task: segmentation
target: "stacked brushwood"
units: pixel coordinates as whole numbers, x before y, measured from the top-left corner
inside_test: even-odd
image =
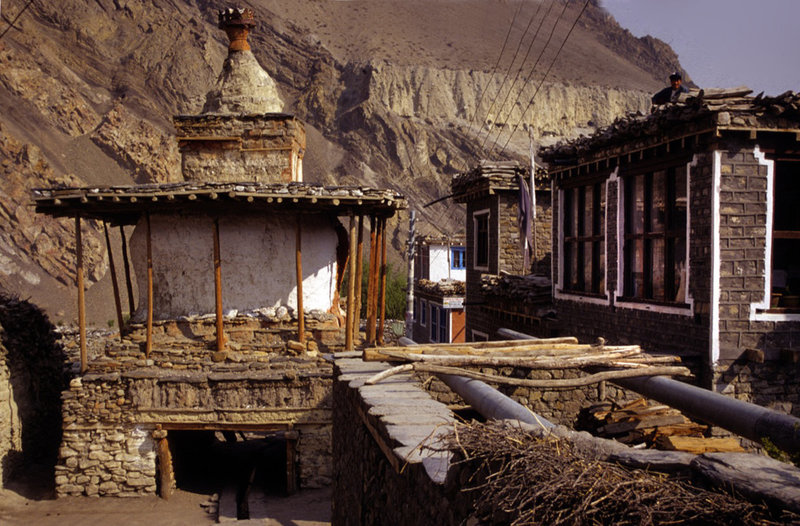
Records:
[[[543,437],[511,425],[498,422],[458,425],[446,440],[446,445],[459,459],[459,463],[465,472],[460,479],[467,481],[460,490],[473,496],[473,518],[475,523],[521,525],[535,524],[550,525],[611,524],[620,525],[682,524],[729,525],[796,524],[800,516],[788,511],[746,501],[728,493],[708,490],[691,484],[689,480],[643,470],[623,468],[617,464],[590,457],[573,446],[571,442],[551,435]]]
[[[707,425],[700,424],[692,421],[677,410],[665,405],[650,405],[647,400],[641,398],[620,406],[613,402],[603,402],[583,409],[578,418],[577,427],[588,431],[597,436],[614,439],[620,442],[638,447],[643,447],[684,451],[696,453],[727,451],[743,451],[737,438],[705,438],[709,430]]]
[[[575,388],[615,379],[648,376],[691,376],[688,368],[678,365],[680,358],[672,356],[652,356],[645,354],[639,346],[609,346],[601,339],[594,345],[579,344],[576,338],[568,337],[536,340],[519,340],[465,343],[419,345],[408,347],[382,347],[363,350],[364,361],[387,361],[401,364],[380,373],[367,380],[367,384],[373,384],[393,375],[411,371],[435,374],[449,374],[472,378],[492,383],[537,388]],[[476,371],[479,367],[512,368],[539,370],[573,369],[583,373],[574,378],[546,379],[513,378],[497,374],[492,374]]]

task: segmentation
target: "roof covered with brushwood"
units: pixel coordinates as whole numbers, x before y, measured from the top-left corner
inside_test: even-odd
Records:
[[[451,191],[456,202],[465,202],[472,199],[490,194],[496,191],[516,191],[520,188],[517,176],[521,176],[525,182],[529,184],[530,168],[521,166],[517,161],[493,161],[481,160],[478,165],[469,171],[455,175],[451,182]],[[544,189],[539,185],[544,184],[548,173],[542,168],[536,170],[535,178],[537,189]]]
[[[249,182],[225,183],[203,182],[183,182],[179,183],[100,187],[58,187],[32,190],[36,211],[57,217],[81,215],[88,218],[108,220],[120,224],[133,224],[143,212],[171,213],[184,212],[213,213],[258,211],[320,213],[336,215],[360,214],[387,217],[408,206],[404,196],[393,191],[355,186],[323,186],[304,183],[267,183]]]
[[[677,102],[654,107],[650,115],[632,114],[619,118],[609,126],[599,129],[592,136],[584,136],[539,149],[538,154],[550,167],[551,172],[561,170],[563,166],[572,166],[601,160],[673,141],[681,141],[689,137],[707,133],[720,136],[724,133],[748,133],[747,138],[754,138],[757,134],[766,132],[790,134],[795,141],[800,137],[800,93],[789,91],[775,97],[759,95],[751,97],[752,89],[743,88],[697,90],[681,95]]]

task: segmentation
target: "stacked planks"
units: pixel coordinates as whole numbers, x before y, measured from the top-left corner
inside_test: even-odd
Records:
[[[620,442],[638,447],[644,447],[689,452],[697,454],[709,452],[732,451],[743,451],[738,439],[732,437],[722,438],[706,438],[710,427],[692,421],[677,410],[665,405],[649,405],[646,399],[641,398],[622,405],[611,402],[603,402],[584,409],[579,417],[578,426],[598,436],[615,439]]]

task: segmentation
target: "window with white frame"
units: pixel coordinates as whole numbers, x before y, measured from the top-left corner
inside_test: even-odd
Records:
[[[687,190],[685,170],[673,167],[657,170],[625,177],[623,181],[623,202],[624,224],[623,247],[623,295],[627,298],[672,303],[683,303],[686,277],[686,256]]]
[[[474,253],[473,268],[480,270],[488,270],[489,266],[490,245],[489,234],[489,229],[490,217],[489,210],[484,210],[473,213],[473,242]]]
[[[797,209],[797,203],[800,198],[800,158],[777,158],[774,166],[772,246],[771,260],[772,288],[772,308],[784,312],[800,312],[800,305],[798,301],[800,294],[800,214]]]
[[[602,294],[605,290],[606,263],[605,258],[605,182],[587,184],[563,189],[563,237],[562,256],[563,260],[562,291],[569,292]]]
[[[461,270],[466,268],[466,247],[451,247],[451,270]]]

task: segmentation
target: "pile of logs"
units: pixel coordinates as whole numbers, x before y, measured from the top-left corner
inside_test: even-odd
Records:
[[[676,365],[681,359],[673,356],[652,356],[645,354],[639,346],[607,346],[601,338],[595,345],[579,344],[576,338],[568,337],[536,340],[521,340],[444,344],[417,345],[410,347],[383,347],[363,350],[364,361],[384,361],[402,364],[377,374],[368,380],[367,384],[373,384],[393,375],[411,371],[435,374],[449,374],[472,378],[491,383],[538,388],[573,388],[621,378],[662,375],[671,376],[687,376],[691,374],[687,367]],[[501,375],[478,372],[475,367],[507,367],[540,370],[573,369],[582,373],[573,378],[549,379],[514,378]]]
[[[721,451],[742,451],[738,438],[709,438],[705,437],[709,430],[708,426],[692,421],[677,410],[664,405],[649,405],[645,399],[641,398],[621,406],[612,402],[603,402],[584,409],[579,416],[578,427],[588,431],[597,436],[613,439],[632,446],[692,452],[696,454]]]

